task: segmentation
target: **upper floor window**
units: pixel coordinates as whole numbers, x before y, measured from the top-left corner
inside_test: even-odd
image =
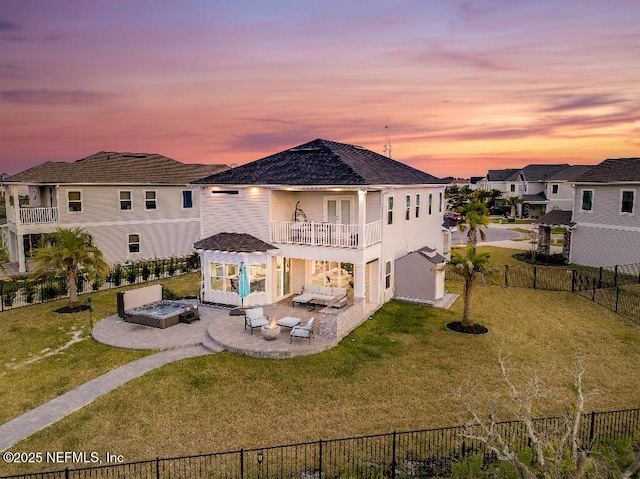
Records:
[[[593,207],[593,190],[583,190],[582,193],[581,206],[581,210],[584,211],[591,211]]]
[[[634,204],[635,190],[622,190],[621,193],[621,213],[628,213],[632,214],[634,211]]]
[[[440,214],[442,212],[443,202],[443,194],[441,191],[439,194],[439,210]]]
[[[552,194],[558,194],[558,190],[559,186],[558,184],[553,184],[552,187]]]
[[[418,193],[416,196],[416,200],[415,215],[417,219],[419,217],[420,201],[420,196]]]
[[[430,192],[428,199],[428,214],[431,215],[432,213],[432,208],[433,196]]]
[[[191,190],[183,190],[182,193],[182,208],[185,209],[189,209],[193,208],[193,191]]]
[[[68,201],[68,208],[69,212],[82,212],[82,191],[67,191]]]
[[[389,224],[389,225],[393,223],[393,197],[388,197],[388,201],[387,224]]]
[[[149,210],[153,209],[157,209],[157,201],[156,203],[157,196],[157,192],[152,190],[151,190],[143,192],[145,193],[145,209]]]
[[[406,204],[405,219],[408,220],[410,219],[410,208],[411,204],[410,197],[408,194],[406,197]]]
[[[510,187],[510,192],[515,192],[515,186],[516,186],[515,184],[511,184]]]
[[[119,206],[120,210],[132,210],[132,192],[130,191],[119,191]]]
[[[128,247],[129,253],[139,253],[140,251],[140,235],[138,234],[129,234],[128,237]]]

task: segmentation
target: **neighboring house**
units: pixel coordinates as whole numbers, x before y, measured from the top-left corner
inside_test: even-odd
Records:
[[[575,180],[575,200],[573,208],[573,227],[570,259],[572,263],[600,267],[608,267],[640,263],[640,215],[638,197],[640,190],[640,158],[622,158],[618,159],[608,159],[591,168]]]
[[[574,202],[574,183],[576,179],[587,172],[593,165],[575,165],[562,169],[554,174],[547,177],[545,184],[545,197],[547,198],[546,211],[548,212],[554,209],[568,211],[572,211]]]
[[[312,285],[346,288],[351,301],[364,304],[369,312],[394,296],[395,275],[394,264],[397,259],[425,247],[439,254],[444,251],[443,225],[445,181],[359,146],[318,139],[195,182],[202,188],[202,239],[194,246],[202,252],[202,299],[206,302],[241,305],[237,284],[241,263],[245,263],[250,276],[251,294],[243,300],[245,306],[271,304],[298,293]],[[433,293],[444,294],[443,286],[430,288]]]
[[[56,227],[82,227],[92,234],[96,245],[102,250],[106,261],[110,263],[185,255],[193,252],[193,244],[200,236],[200,198],[189,182],[229,168],[224,165],[185,164],[157,154],[106,152],[100,152],[75,162],[47,162],[4,179],[8,197],[6,202],[7,224],[5,228],[11,261],[19,263],[19,271],[26,272],[26,258],[39,243],[42,234],[54,231]],[[28,189],[29,205],[20,205],[19,192]]]

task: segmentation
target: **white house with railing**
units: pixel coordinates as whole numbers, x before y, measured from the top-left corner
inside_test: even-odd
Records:
[[[362,147],[319,139],[194,182],[201,188],[201,240],[194,245],[202,253],[202,299],[207,302],[246,306],[270,304],[300,293],[312,285],[346,289],[348,298],[377,307],[394,296],[394,263],[396,259],[427,246],[443,254],[444,246],[442,227],[445,181]],[[246,265],[250,278],[250,294],[241,301],[237,290],[241,263]]]
[[[3,227],[5,245],[10,254],[10,261],[18,264],[20,273],[27,271],[27,259],[39,244],[42,235],[54,231],[57,227],[70,228],[81,227],[89,232],[109,263],[187,255],[193,252],[193,242],[199,238],[200,230],[199,196],[189,183],[194,180],[228,168],[224,165],[185,164],[159,154],[100,152],[74,162],[47,162],[4,179],[7,223]]]

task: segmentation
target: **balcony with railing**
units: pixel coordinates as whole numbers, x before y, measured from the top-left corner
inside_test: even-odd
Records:
[[[341,247],[348,248],[358,248],[360,244],[360,237],[358,229],[358,225],[308,222],[299,222],[284,221],[271,223],[271,241],[275,243],[297,244],[315,246]],[[363,248],[372,245],[381,241],[382,221],[365,224]]]
[[[41,207],[22,207],[18,209],[20,223],[27,225],[34,224],[44,224],[57,223],[59,220],[58,211],[58,207],[51,207],[47,208]]]

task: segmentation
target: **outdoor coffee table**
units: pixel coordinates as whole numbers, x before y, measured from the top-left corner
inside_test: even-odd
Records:
[[[285,327],[291,329],[295,326],[299,325],[302,321],[298,318],[288,316],[280,319],[276,321],[277,326]]]

